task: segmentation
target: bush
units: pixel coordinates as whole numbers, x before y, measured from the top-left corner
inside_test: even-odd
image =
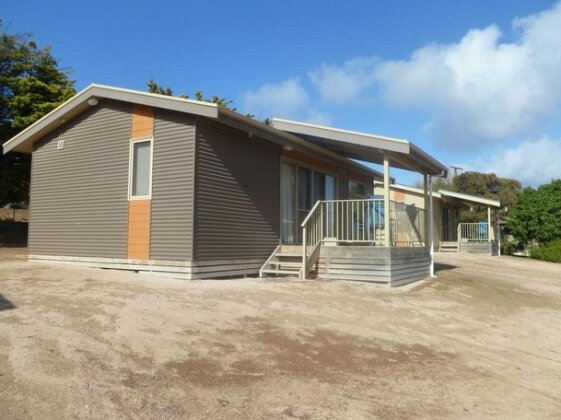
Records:
[[[525,248],[519,244],[518,241],[505,239],[501,243],[501,255],[513,255],[516,251],[521,251]]]
[[[532,246],[530,249],[530,256],[533,258],[546,261],[561,263],[561,240],[557,240],[546,244]]]

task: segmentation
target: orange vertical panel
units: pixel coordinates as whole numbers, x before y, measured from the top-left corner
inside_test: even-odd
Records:
[[[150,241],[151,219],[151,199],[146,199],[142,200],[129,200],[128,225],[128,241],[127,245],[128,253],[128,259],[145,260],[150,260]],[[152,107],[134,104],[132,112],[131,133],[131,140],[154,137],[154,111]]]
[[[131,139],[148,138],[153,136],[154,130],[154,111],[152,107],[149,107],[135,104],[133,105],[132,118],[131,135]]]
[[[128,243],[128,258],[133,259],[146,260],[150,259],[150,223],[151,201],[149,200],[133,200],[129,201]]]

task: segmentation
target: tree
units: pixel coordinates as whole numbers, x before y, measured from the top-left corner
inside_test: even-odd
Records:
[[[510,210],[513,204],[521,191],[521,184],[518,180],[507,178],[502,178],[493,173],[486,173],[472,172],[468,171],[461,174],[453,179],[453,185],[454,191],[500,201],[503,209]],[[485,206],[473,207],[473,211],[467,212],[462,212],[461,219],[465,222],[475,222],[487,219],[487,210]]]
[[[519,243],[524,244],[535,242],[542,244],[561,239],[561,179],[557,179],[548,184],[543,185],[536,189],[530,187],[523,190],[516,201],[507,219],[507,226],[514,237]]]
[[[173,96],[172,90],[168,87],[164,87],[158,84],[152,79],[151,79],[147,82],[148,92],[158,94],[169,96]]]
[[[513,204],[521,191],[521,184],[518,180],[507,178],[502,178],[493,173],[482,173],[469,171],[456,176],[452,181],[442,178],[435,178],[433,181],[433,191],[445,190],[463,193],[487,198],[500,201],[503,209],[511,210]],[[484,206],[477,206],[469,211],[461,211],[461,222],[477,222],[487,219],[487,208]],[[423,188],[423,183],[419,182],[416,187]]]
[[[197,90],[194,94],[194,99],[200,101],[208,102],[217,104],[219,106],[230,109],[234,111],[237,109],[232,106],[234,101],[232,100],[217,96],[205,97],[201,90]],[[150,79],[147,83],[148,90],[150,93],[154,93],[169,96],[174,96],[172,91],[170,87],[165,87],[157,83],[154,79]],[[188,99],[189,95],[185,94],[181,94],[177,97]]]
[[[232,99],[228,99],[214,95],[210,97],[205,96],[202,91],[198,90],[193,95],[195,100],[207,102],[214,103],[221,107],[235,111],[238,109],[234,106],[234,102]],[[157,83],[154,79],[151,79],[147,82],[148,92],[153,93],[170,96],[174,96],[172,91],[170,87],[165,87]],[[181,94],[177,97],[188,99],[189,95],[185,94]],[[263,122],[268,125],[270,125],[271,121],[268,117]],[[251,118],[255,118],[254,114],[246,114],[247,117]]]
[[[39,48],[34,40],[29,39],[30,35],[15,35],[6,33],[0,20],[0,143],[4,142],[52,110],[75,94],[73,86],[74,82],[69,79],[68,72],[59,68],[57,59],[52,56],[50,47]],[[14,153],[6,155],[0,154],[0,206],[10,202],[28,202],[29,187],[30,156]]]

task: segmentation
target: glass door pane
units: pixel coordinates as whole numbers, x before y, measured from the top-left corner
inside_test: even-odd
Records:
[[[325,210],[325,222],[324,231],[326,237],[336,237],[335,226],[335,203],[326,203],[324,210]],[[325,175],[325,189],[324,200],[336,200],[336,180],[334,176],[329,175]]]
[[[300,226],[310,211],[312,206],[312,181],[311,170],[306,168],[298,167],[298,174],[298,224],[297,228],[298,232],[298,240],[300,244],[302,240],[302,232]]]
[[[296,166],[282,161],[281,168],[281,242],[285,244],[290,244],[295,243],[296,239],[297,220],[296,199]]]
[[[336,180],[334,176],[329,175],[325,175],[325,192],[324,199],[327,200],[335,200],[336,198]]]
[[[325,200],[325,186],[326,188],[325,180],[326,176],[322,173],[314,171],[313,176],[313,188],[312,207],[319,200]]]

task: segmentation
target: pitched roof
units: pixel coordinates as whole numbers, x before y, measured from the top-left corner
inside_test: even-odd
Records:
[[[112,99],[202,116],[219,120],[224,123],[258,135],[266,139],[281,145],[289,145],[300,151],[319,153],[333,160],[342,161],[358,170],[372,174],[375,178],[382,178],[382,173],[349,159],[361,159],[379,164],[379,157],[385,151],[391,154],[393,166],[435,174],[440,173],[447,168],[406,140],[350,131],[279,119],[273,120],[272,127],[212,103],[96,84],[92,84],[4,143],[2,152],[7,153],[11,151],[27,153],[31,153],[34,142],[85,110],[97,104],[97,99]]]
[[[11,151],[30,153],[33,142],[91,106],[87,103],[94,98],[104,98],[118,100],[183,112],[214,118],[218,118],[218,108],[216,104],[205,102],[179,98],[120,88],[91,84],[86,88],[4,143],[3,148],[4,153]]]

